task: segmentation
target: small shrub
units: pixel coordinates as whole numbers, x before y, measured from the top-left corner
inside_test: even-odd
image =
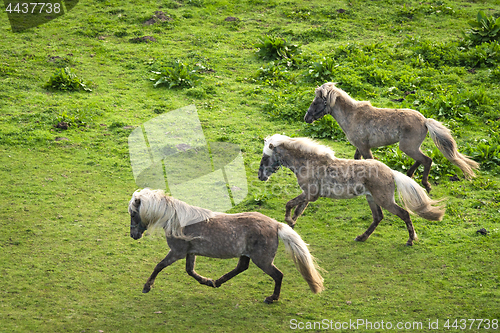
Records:
[[[437,68],[445,65],[449,66],[458,64],[460,59],[459,46],[457,42],[438,42],[426,40],[421,40],[417,38],[407,37],[403,43],[403,46],[409,48],[413,53],[413,64],[417,67],[421,67],[428,65]]]
[[[493,16],[487,17],[483,11],[479,11],[477,15],[476,21],[473,20],[469,21],[470,29],[463,33],[465,41],[470,45],[474,46],[479,45],[485,42],[500,41],[500,17],[495,19]]]
[[[204,89],[197,87],[193,88],[191,88],[186,91],[186,95],[197,99],[202,99],[206,97],[207,97],[207,95]]]
[[[420,6],[419,11],[427,15],[453,15],[455,14],[455,10],[451,7],[443,3],[436,4],[434,5],[426,3],[425,3]]]
[[[203,0],[185,0],[184,3],[184,4],[192,6],[201,8],[205,6],[205,1]]]
[[[154,88],[162,85],[166,86],[170,89],[175,88],[192,88],[196,86],[199,82],[201,80],[201,76],[197,75],[199,71],[204,69],[204,67],[200,65],[192,66],[179,60],[177,60],[172,63],[168,65],[161,66],[159,70],[155,71],[151,71],[157,76],[151,79],[154,83]]]
[[[463,122],[469,121],[469,114],[482,115],[483,111],[494,102],[485,89],[481,87],[472,90],[453,87],[441,87],[437,85],[432,93],[427,93],[419,91],[413,95],[408,95],[403,107],[416,107],[426,116],[437,116],[442,119],[459,119]]]
[[[305,43],[307,43],[332,39],[338,35],[342,33],[342,30],[334,26],[321,26],[317,27],[314,27],[303,30],[302,29],[293,34],[294,38],[295,38]]]
[[[418,11],[416,7],[412,7],[408,6],[408,8],[405,3],[396,13],[397,19],[396,17],[396,22],[399,23],[403,23],[409,20],[412,20],[417,13]]]
[[[71,111],[64,110],[57,116],[56,120],[56,124],[62,123],[64,122],[68,124],[68,127],[86,127],[90,125],[93,121],[95,116],[102,115],[102,112],[98,112],[90,109],[83,108],[79,108]]]
[[[180,2],[179,2],[172,0],[168,0],[163,3],[163,7],[170,9],[177,9],[183,6],[182,5]]]
[[[411,168],[415,161],[399,149],[399,147],[392,145],[393,146],[380,147],[374,150],[374,154],[378,156],[380,161],[381,161],[392,169],[405,173]],[[430,172],[430,179],[438,180],[444,177],[449,177],[457,174],[459,169],[450,163],[435,146],[433,149],[424,149],[423,153],[433,159],[433,163]],[[417,176],[424,169],[421,166],[416,172]]]
[[[264,107],[264,111],[272,117],[276,119],[290,121],[297,121],[302,122],[306,112],[311,102],[313,96],[309,90],[301,93],[288,94],[280,92],[272,94],[268,100],[268,103]]]
[[[490,78],[494,81],[500,81],[500,66],[497,66],[496,68],[490,71]]]
[[[274,87],[282,87],[291,83],[296,83],[298,74],[290,72],[287,67],[283,65],[278,62],[276,63],[273,61],[263,66],[257,71],[256,80],[266,85]]]
[[[469,50],[468,52],[463,55],[462,60],[464,64],[474,68],[475,67],[492,67],[500,64],[500,44],[496,41],[489,43],[484,43],[480,45],[477,45]]]
[[[304,124],[303,130],[304,134],[310,137],[323,139],[324,138],[331,139],[339,141],[346,141],[345,135],[343,131],[335,120],[331,115],[325,115],[325,116],[311,124]]]
[[[310,8],[301,8],[286,13],[285,16],[295,21],[300,20],[304,21],[310,19],[313,13]]]
[[[263,59],[269,60],[284,59],[291,59],[300,53],[300,46],[289,42],[285,39],[279,37],[275,37],[267,35],[266,34],[263,38],[259,38],[259,42],[253,45],[258,48],[257,56]]]
[[[111,124],[107,127],[110,129],[115,129],[113,130],[120,129],[121,129],[127,125],[123,120],[115,118],[113,118],[109,120],[111,120]]]
[[[305,75],[306,79],[318,83],[323,83],[331,81],[336,68],[339,66],[338,62],[333,58],[324,56],[319,59],[315,61],[310,65],[306,74]]]
[[[500,165],[500,144],[496,143],[491,143],[483,138],[482,140],[476,141],[472,144],[467,144],[466,148],[466,152],[471,158],[480,163],[483,169],[492,169]]]
[[[92,90],[83,79],[78,78],[76,74],[68,67],[57,70],[50,78],[49,80],[43,87],[47,89],[66,91],[84,91],[91,92]]]

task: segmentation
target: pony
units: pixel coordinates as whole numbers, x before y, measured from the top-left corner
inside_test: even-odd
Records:
[[[323,291],[323,279],[317,270],[318,266],[309,251],[307,245],[293,229],[286,225],[257,212],[248,212],[236,214],[217,213],[206,209],[190,205],[167,195],[161,190],[142,189],[134,192],[128,206],[128,210],[131,218],[130,235],[135,240],[140,239],[146,229],[163,228],[170,251],[164,259],[159,262],[145,284],[142,292],[146,293],[150,291],[158,274],[165,268],[178,260],[186,258],[186,272],[201,284],[216,288],[248,268],[250,259],[262,270],[273,278],[275,283],[273,295],[264,298],[267,304],[279,299],[283,274],[273,263],[280,239],[284,242],[286,251],[290,255],[299,271],[314,294]],[[229,258],[240,257],[236,268],[214,281],[195,272],[194,268],[196,255],[218,258]]]
[[[407,176],[412,177],[416,169],[422,164],[424,168],[422,183],[427,192],[431,192],[431,185],[427,182],[432,162],[431,158],[422,153],[420,147],[428,132],[436,146],[449,161],[460,168],[466,178],[475,177],[474,170],[479,168],[479,164],[458,152],[456,143],[451,134],[450,130],[441,123],[433,119],[425,118],[420,112],[410,109],[393,109],[373,107],[369,101],[357,101],[350,97],[346,92],[329,82],[315,89],[315,96],[304,118],[305,123],[311,123],[327,114],[332,115],[344,132],[349,142],[357,148],[354,156],[355,160],[363,157],[367,159],[373,159],[371,148],[390,145],[399,142],[399,148],[416,161],[407,172]]]
[[[265,139],[263,154],[258,172],[258,180],[265,181],[282,166],[289,168],[295,175],[303,193],[286,203],[285,221],[293,228],[297,219],[302,213],[310,202],[314,202],[320,197],[326,197],[334,199],[349,199],[364,195],[372,212],[373,221],[369,227],[363,234],[356,237],[355,241],[366,241],[383,218],[381,207],[396,215],[403,220],[406,224],[409,235],[406,245],[410,247],[417,238],[410,216],[409,211],[428,220],[437,221],[443,220],[444,208],[435,205],[439,202],[430,199],[423,188],[406,175],[391,169],[381,162],[374,159],[364,160],[353,160],[336,158],[332,150],[308,138],[292,138],[282,135],[276,134]],[[394,194],[396,185],[401,199],[405,205],[405,210],[396,203]],[[291,210],[296,207],[292,218]]]

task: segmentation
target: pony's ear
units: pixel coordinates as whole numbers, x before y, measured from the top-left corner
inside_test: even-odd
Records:
[[[269,149],[273,149],[274,147],[275,146],[271,143],[269,143]]]
[[[135,206],[139,206],[141,201],[139,197],[135,197],[134,204],[135,202]]]

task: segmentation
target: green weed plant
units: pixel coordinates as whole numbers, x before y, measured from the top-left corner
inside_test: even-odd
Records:
[[[56,72],[49,78],[48,82],[44,84],[44,88],[52,90],[67,91],[82,91],[91,92],[92,90],[89,86],[88,87],[89,83],[78,77],[69,67],[64,67],[66,68],[56,70]]]
[[[464,37],[468,44],[474,46],[495,41],[500,41],[500,17],[496,18],[492,16],[488,17],[484,11],[479,11],[477,14],[476,20],[470,20],[469,22],[470,28],[463,33]]]
[[[202,65],[194,66],[180,60],[176,60],[169,64],[161,66],[159,70],[150,71],[156,76],[150,80],[154,82],[154,87],[166,86],[168,89],[179,88],[192,88],[198,85],[203,77],[199,75],[200,71],[205,68]]]
[[[258,41],[253,46],[259,49],[256,52],[256,54],[259,58],[267,60],[288,59],[292,59],[300,53],[300,45],[294,44],[290,42],[283,38],[276,36],[265,35],[264,37],[260,37]]]

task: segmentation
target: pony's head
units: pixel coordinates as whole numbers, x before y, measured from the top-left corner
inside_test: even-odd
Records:
[[[148,226],[144,224],[141,218],[139,210],[140,210],[141,202],[140,191],[133,192],[133,194],[129,204],[128,210],[131,218],[130,231],[130,236],[136,240],[141,238],[144,232]]]
[[[259,168],[258,175],[259,180],[264,181],[268,180],[268,178],[280,168],[281,164],[280,158],[276,151],[276,147],[280,145],[284,140],[288,139],[288,137],[278,134],[274,135],[265,139],[262,159],[261,160]]]
[[[327,114],[329,110],[329,108],[333,108],[335,104],[337,93],[338,88],[335,87],[335,83],[328,82],[319,87],[315,91],[315,97],[308,110],[303,120],[307,123],[311,123]]]
[[[190,240],[194,238],[186,236],[183,231],[184,227],[196,223],[208,220],[217,214],[210,210],[190,205],[165,194],[163,190],[153,190],[146,188],[134,192],[129,203],[128,211],[131,217],[130,234],[133,239],[140,239],[145,230],[163,228],[165,232],[166,237],[173,237],[186,240]]]

